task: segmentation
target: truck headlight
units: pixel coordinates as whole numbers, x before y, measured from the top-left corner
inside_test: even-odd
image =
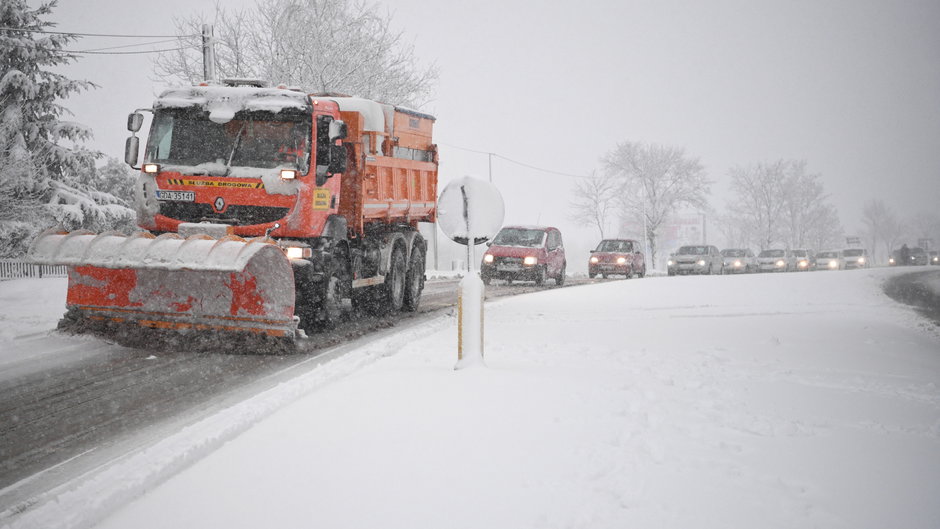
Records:
[[[491,254],[485,254],[483,258],[483,261],[488,264],[493,263],[494,259],[494,256]]]
[[[740,267],[742,266],[742,262],[738,260],[739,261],[734,261],[733,266],[736,267]]]
[[[864,264],[865,262],[865,258],[863,257],[859,257],[858,259],[858,263],[860,264]]]
[[[599,258],[595,256],[592,256],[590,259],[590,263],[592,264],[596,264],[599,262]]]
[[[533,256],[526,256],[523,261],[523,264],[529,266],[536,265],[538,261],[537,257]]]
[[[697,264],[700,266],[705,266],[706,262],[705,260],[699,260]]]
[[[143,172],[149,174],[155,174],[159,172],[160,168],[160,164],[151,163],[147,163],[142,166]]]
[[[891,259],[890,257],[888,261],[890,265],[895,263],[895,260],[892,256]]]
[[[293,169],[280,169],[280,178],[283,180],[294,180],[297,176],[297,171]]]
[[[837,268],[838,266],[838,262],[834,261],[829,261],[828,266],[830,268]]]
[[[804,267],[804,268],[808,266],[808,262],[806,261],[800,261],[798,266],[800,267]]]
[[[675,264],[675,262],[674,261],[670,259],[671,260],[667,260],[667,266],[674,266]]]
[[[621,264],[621,265],[626,263],[626,258],[624,257],[618,257],[616,262],[618,263],[616,264]]]
[[[312,256],[312,251],[310,247],[289,246],[284,249],[286,256],[290,259],[297,259],[308,258]]]
[[[776,266],[781,267],[785,266],[786,262],[782,260],[778,260],[777,262],[776,260]]]

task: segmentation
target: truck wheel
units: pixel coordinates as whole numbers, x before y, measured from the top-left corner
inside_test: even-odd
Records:
[[[389,270],[385,278],[385,282],[380,288],[380,293],[376,307],[377,313],[384,314],[400,311],[403,307],[406,277],[406,264],[403,252],[400,247],[396,247],[392,253]]]
[[[317,290],[318,285],[314,283],[310,277],[308,266],[299,267],[294,270],[295,290],[295,315],[300,318],[299,327],[306,332],[312,333],[317,331],[316,319],[319,308],[319,300],[320,296]]]
[[[419,245],[415,245],[411,255],[405,280],[403,300],[403,311],[415,312],[418,308],[425,281],[425,250]]]

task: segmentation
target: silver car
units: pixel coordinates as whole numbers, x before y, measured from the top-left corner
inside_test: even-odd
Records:
[[[756,257],[751,249],[724,249],[720,252],[723,259],[722,274],[745,273],[756,272],[758,268]]]
[[[841,250],[828,250],[820,252],[816,256],[816,270],[841,270],[845,268],[845,262]]]
[[[667,261],[668,275],[687,274],[717,274],[721,272],[723,263],[721,255],[716,246],[708,245],[681,246]]]
[[[844,266],[845,269],[858,268],[869,268],[871,264],[867,249],[854,248],[852,249],[845,249],[842,251],[845,263]]]
[[[788,272],[796,269],[795,258],[789,250],[779,249],[770,249],[759,252],[757,260],[760,272]]]

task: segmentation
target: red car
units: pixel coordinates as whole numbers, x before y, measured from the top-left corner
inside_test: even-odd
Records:
[[[640,250],[640,243],[630,239],[604,239],[599,244],[596,249],[591,251],[588,267],[589,278],[593,278],[599,274],[605,279],[610,275],[624,275],[627,279],[635,275],[641,277],[645,275],[646,270],[644,254]]]
[[[533,281],[538,285],[542,285],[546,278],[552,278],[559,287],[564,283],[566,271],[566,259],[561,234],[557,228],[536,226],[508,226],[501,229],[492,241],[484,254],[481,266],[481,277],[485,285],[490,283],[492,279],[501,279],[511,283],[515,280]]]

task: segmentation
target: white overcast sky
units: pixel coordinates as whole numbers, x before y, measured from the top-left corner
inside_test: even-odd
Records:
[[[867,199],[882,198],[902,216],[940,208],[940,3],[936,1],[879,0],[805,1],[642,1],[624,0],[579,2],[492,0],[459,1],[387,0],[378,4],[387,7],[424,64],[437,63],[441,73],[434,100],[423,109],[437,115],[435,139],[441,146],[441,181],[465,175],[488,176],[487,156],[463,151],[457,147],[492,152],[532,165],[565,173],[588,174],[599,167],[599,158],[619,142],[630,140],[684,147],[689,155],[699,157],[714,182],[711,206],[719,212],[727,206],[729,167],[782,158],[806,160],[811,171],[820,174],[849,234],[860,232],[860,210]],[[65,71],[70,76],[94,81],[100,88],[67,101],[78,121],[93,127],[96,138],[92,145],[111,156],[122,157],[126,113],[150,105],[161,86],[154,82],[149,55],[85,57]],[[78,32],[172,34],[172,16],[211,11],[215,0],[62,0],[53,17],[61,30]],[[571,226],[566,208],[574,179],[536,171],[495,158],[492,177],[507,199],[507,221]],[[123,44],[115,40],[86,38],[75,49]],[[250,5],[251,1],[238,0],[225,5]]]

